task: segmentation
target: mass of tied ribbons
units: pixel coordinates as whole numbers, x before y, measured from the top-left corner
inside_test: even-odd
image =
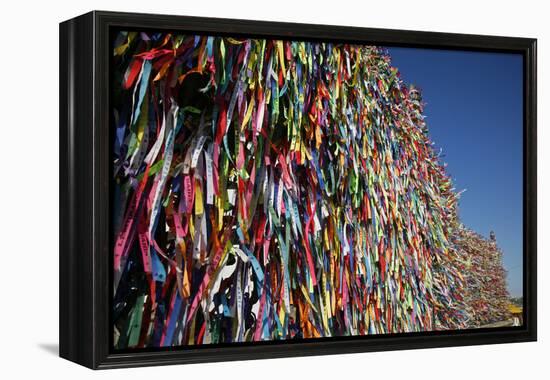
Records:
[[[467,305],[470,309],[469,327],[483,327],[495,322],[507,320],[511,318],[509,307],[510,303],[510,297],[506,285],[506,274],[502,266],[502,252],[498,247],[494,238],[487,239],[461,225],[454,235],[455,243],[466,259],[462,264],[461,270],[464,274],[465,280],[467,284],[464,295]]]
[[[473,312],[466,302],[465,255],[453,240],[457,225],[457,195],[426,131],[420,92],[404,84],[382,48],[358,45],[152,33],[120,32],[114,41],[111,101],[115,125],[113,175],[114,281],[113,318],[115,347],[121,349],[409,332],[469,328]]]

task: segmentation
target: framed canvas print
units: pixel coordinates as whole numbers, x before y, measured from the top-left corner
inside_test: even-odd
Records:
[[[465,345],[533,341],[536,337],[536,39],[451,34],[94,11],[60,24],[60,356],[92,368],[106,368]]]

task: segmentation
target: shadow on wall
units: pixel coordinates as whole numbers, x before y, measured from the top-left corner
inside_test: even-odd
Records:
[[[50,354],[57,356],[59,355],[59,344],[57,343],[40,343],[39,342],[38,347],[44,351],[45,351]]]

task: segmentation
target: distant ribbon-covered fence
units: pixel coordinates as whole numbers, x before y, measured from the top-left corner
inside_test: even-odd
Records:
[[[466,283],[464,297],[469,308],[470,319],[468,323],[468,327],[483,327],[498,322],[510,320],[512,317],[509,309],[511,302],[506,283],[506,274],[502,262],[502,253],[497,245],[496,238],[487,239],[462,225],[454,233],[454,241],[459,251],[463,253],[466,260],[463,264],[462,269]]]
[[[385,51],[376,47],[345,44],[150,33],[122,32],[114,40],[112,104],[114,124],[113,171],[114,281],[113,318],[116,348],[151,347],[409,332],[467,328],[471,319],[465,287],[474,280],[463,277],[467,256],[455,242],[457,194],[428,136],[419,92],[403,83]]]

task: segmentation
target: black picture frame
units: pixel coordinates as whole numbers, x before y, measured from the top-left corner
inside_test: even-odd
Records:
[[[379,29],[209,18],[93,11],[60,24],[60,235],[60,356],[90,368],[95,369],[253,359],[470,345],[535,341],[537,336],[536,241],[537,228],[536,109],[536,39]],[[523,272],[524,322],[522,327],[369,336],[296,342],[272,342],[236,345],[187,347],[178,349],[116,353],[111,350],[110,296],[111,254],[109,202],[110,198],[110,129],[109,92],[110,32],[116,28],[168,30],[229,35],[328,41],[343,41],[375,45],[520,53],[523,57],[523,227]]]

